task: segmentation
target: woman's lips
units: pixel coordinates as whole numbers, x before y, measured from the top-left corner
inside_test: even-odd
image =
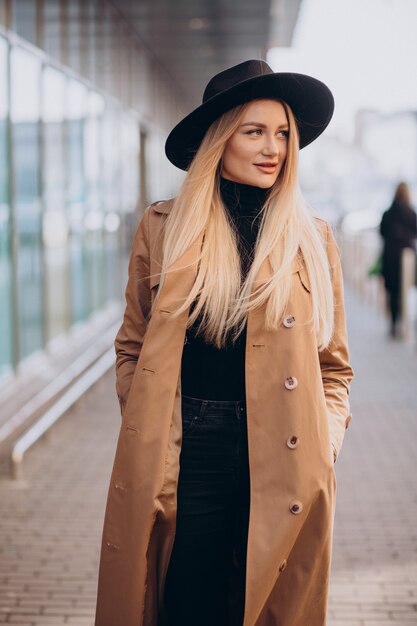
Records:
[[[274,173],[277,167],[277,164],[271,165],[259,165],[255,164],[255,166],[265,173],[272,174],[270,173]]]

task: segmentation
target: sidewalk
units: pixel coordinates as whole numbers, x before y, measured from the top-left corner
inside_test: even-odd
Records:
[[[406,626],[417,625],[417,487],[415,478],[417,455],[417,349],[386,337],[387,323],[372,311],[347,289],[346,300],[352,364],[355,372],[351,393],[352,420],[346,434],[341,454],[336,465],[338,495],[335,520],[334,547],[330,596],[329,626]]]
[[[417,351],[387,338],[384,322],[347,289],[346,296],[352,363],[356,374],[351,393],[352,418],[337,465],[337,502],[328,626],[417,626],[417,492],[414,474],[417,456]],[[26,484],[15,484],[4,479],[0,483],[0,622],[23,626],[47,626],[69,624],[76,626],[93,626],[99,552],[105,502],[120,420],[112,371],[91,389],[85,398],[56,424],[49,438],[41,441],[26,454],[25,465]]]

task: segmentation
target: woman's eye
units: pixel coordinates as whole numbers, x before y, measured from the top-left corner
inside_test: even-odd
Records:
[[[262,131],[261,129],[254,129],[249,131],[245,134],[250,134],[259,132],[263,132]],[[282,133],[285,137],[288,137],[289,133],[289,131],[278,131],[278,134]]]

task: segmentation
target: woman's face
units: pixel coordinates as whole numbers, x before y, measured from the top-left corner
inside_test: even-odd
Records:
[[[226,143],[223,158],[222,176],[233,181],[265,188],[271,187],[275,182],[284,164],[287,155],[288,133],[289,128],[284,107],[281,103],[270,99],[263,99],[250,102],[239,127]]]

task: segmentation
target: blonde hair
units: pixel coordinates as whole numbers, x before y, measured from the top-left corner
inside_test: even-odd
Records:
[[[187,327],[191,327],[201,312],[201,320],[197,329],[207,341],[219,348],[224,347],[227,336],[234,342],[244,329],[248,312],[265,304],[265,330],[275,330],[281,324],[289,300],[291,283],[291,265],[300,248],[310,280],[312,304],[312,322],[320,350],[328,346],[333,332],[333,293],[325,244],[315,222],[313,214],[303,197],[298,182],[299,135],[295,117],[286,102],[279,100],[284,107],[289,125],[289,134],[286,161],[261,210],[260,223],[252,265],[242,285],[237,236],[228,219],[227,210],[223,204],[219,186],[222,157],[226,143],[239,126],[248,104],[240,105],[226,112],[211,125],[194,157],[165,222],[163,247],[164,251],[159,291],[168,267],[177,260],[204,230],[204,235],[195,282],[187,298],[173,313],[174,318],[190,307]],[[273,270],[271,278],[255,288],[251,298],[251,292],[256,274],[267,256]]]

